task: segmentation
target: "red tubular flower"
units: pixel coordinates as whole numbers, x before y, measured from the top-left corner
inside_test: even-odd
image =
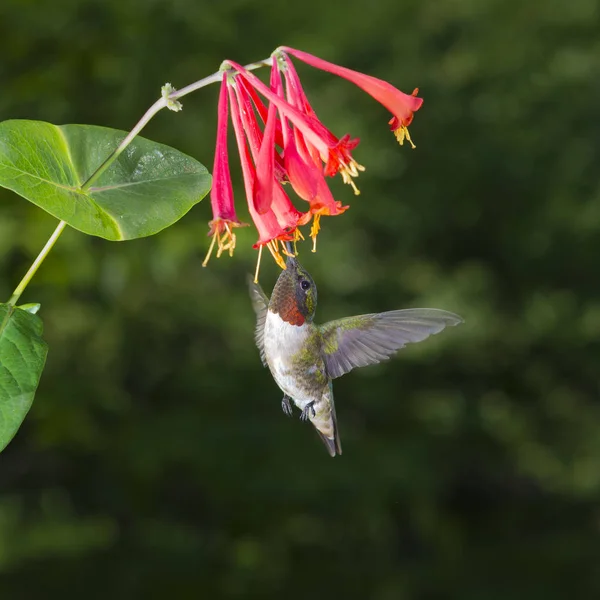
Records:
[[[275,152],[274,143],[274,138],[276,115],[276,109],[273,104],[269,109],[269,114],[261,146],[256,161],[257,176],[255,180],[254,195],[255,208],[259,214],[263,214],[270,209],[273,198],[273,189],[275,181],[274,176],[274,156]]]
[[[357,146],[359,140],[353,140],[347,135],[340,139],[336,138],[315,116],[304,114],[270,89],[257,77],[233,61],[226,61],[266,98],[278,108],[281,115],[287,117],[302,134],[307,142],[316,148],[321,158],[326,164],[325,173],[330,176],[339,171],[346,183],[351,183],[351,177],[356,176],[358,167],[351,157],[350,151]],[[358,193],[356,187],[354,193]]]
[[[255,205],[258,212],[262,214],[269,208],[273,199],[273,191],[275,183],[274,173],[275,157],[275,133],[277,118],[277,109],[275,105],[271,103],[268,110],[268,114],[262,141],[257,157],[255,157],[257,174],[254,191]],[[277,86],[277,79],[278,71],[276,66],[274,65],[271,72],[271,88],[276,90]]]
[[[289,180],[294,190],[298,196],[310,204],[310,214],[315,216],[310,235],[313,240],[313,252],[316,251],[316,238],[320,228],[320,217],[324,215],[332,216],[339,215],[349,207],[343,207],[341,202],[335,201],[331,192],[320,169],[311,161],[306,162],[297,150],[291,129],[284,117],[283,122],[284,148],[284,160]]]
[[[268,115],[268,109],[262,101],[254,89],[244,78],[240,77],[238,80],[240,89],[242,92],[242,97],[244,97],[244,101],[249,107],[254,106],[264,124],[266,124]],[[279,147],[283,147],[283,141],[281,128],[279,121],[276,123],[275,142]]]
[[[226,250],[232,256],[237,238],[231,229],[241,226],[235,211],[232,185],[229,167],[227,143],[228,117],[228,107],[226,74],[224,74],[221,86],[218,105],[218,114],[217,135],[213,173],[213,183],[210,195],[213,218],[209,223],[209,236],[213,237],[206,257],[202,264],[206,266],[216,243],[218,248],[217,258]]]
[[[253,187],[253,195],[262,187],[261,193],[270,194],[271,208],[280,226],[288,232],[292,232],[295,240],[300,234],[295,232],[298,225],[305,225],[310,218],[310,214],[301,213],[292,203],[281,187],[279,176],[275,174],[277,169],[270,170],[272,165],[268,165],[269,157],[263,159],[260,165],[261,153],[265,154],[270,151],[272,156],[278,155],[275,151],[273,140],[273,133],[266,130],[264,137],[258,126],[246,125],[245,116],[248,112],[248,99],[245,88],[236,84],[242,79],[237,77],[234,89],[240,108],[241,122],[244,127],[250,150],[250,154],[256,163],[256,174]],[[287,181],[287,175],[282,164],[281,169]],[[259,173],[261,169],[267,169],[260,176],[259,184]],[[280,236],[281,241],[289,241],[288,239]],[[273,165],[277,167],[275,160]]]
[[[302,112],[313,117],[318,118],[310,103],[309,103],[293,64],[287,55],[282,54],[282,67],[286,84],[286,98],[289,103],[297,108]],[[320,163],[320,156],[318,150],[313,146],[307,143],[300,131],[296,128],[294,131],[294,135],[298,152],[306,162],[313,162],[318,166]]]
[[[320,227],[319,222],[322,215],[334,216],[342,213],[348,207],[342,207],[340,202],[335,201],[327,185],[321,169],[317,166],[320,162],[315,162],[309,159],[307,163],[298,152],[297,145],[306,149],[302,136],[294,137],[286,116],[281,117],[281,126],[283,135],[284,163],[289,181],[298,195],[310,204],[310,210],[302,222],[307,222],[314,214],[314,220],[310,235],[313,239],[313,251],[316,251],[316,238]],[[278,96],[283,97],[283,87],[277,61],[274,60],[271,75],[270,87]],[[298,95],[299,101],[297,106],[301,106],[314,114],[298,82],[297,89],[301,90]],[[276,110],[272,102],[269,111],[269,119],[272,111]],[[266,133],[262,144],[267,144],[267,137]],[[292,206],[287,197],[287,205]],[[299,214],[294,207],[295,215]]]
[[[261,215],[256,209],[253,196],[256,177],[256,171],[248,150],[245,138],[239,110],[233,90],[228,86],[229,99],[231,104],[232,120],[240,158],[246,195],[247,196],[248,208],[259,233],[259,238],[258,245],[265,244],[285,233],[279,224],[273,212],[270,208]]]
[[[282,68],[286,82],[287,92],[286,98],[288,102],[306,114],[316,117],[316,113],[309,102],[294,66],[292,62],[287,55],[282,54],[281,57]]]
[[[297,195],[305,201],[310,202],[317,195],[318,175],[322,175],[318,167],[312,161],[306,162],[300,154],[294,142],[293,133],[289,130],[289,126],[286,123],[284,131],[288,129],[284,136],[286,140],[284,144],[284,163],[288,179]]]
[[[341,174],[343,181],[352,187],[357,196],[360,192],[352,179],[358,176],[360,171],[364,171],[364,167],[356,162],[351,156],[351,152],[359,143],[358,139],[350,140],[350,135],[345,135],[339,141],[327,128],[325,134],[330,146],[336,146],[338,150],[336,153],[330,153],[327,158],[324,173],[328,176],[334,176],[337,172]],[[282,59],[284,76],[286,81],[286,98],[290,104],[309,116],[319,119],[308,100],[293,64],[287,55],[283,55]],[[305,160],[317,161],[318,150],[303,139],[300,132],[296,130],[297,145]]]
[[[299,235],[293,231],[300,225],[304,225],[310,218],[310,214],[303,214],[295,208],[283,190],[279,182],[288,178],[283,163],[280,167],[284,177],[278,177],[277,170],[268,162],[276,156],[280,157],[274,149],[273,131],[266,128],[264,136],[257,125],[247,124],[246,115],[250,112],[249,99],[243,86],[237,83],[244,81],[237,77],[234,89],[240,109],[241,121],[244,126],[252,157],[256,163],[256,177],[253,189],[254,195],[261,188],[261,193],[270,194],[271,202],[271,207],[280,225],[290,232],[294,232],[294,238]],[[273,122],[276,118],[276,109],[273,105],[268,111],[274,110],[270,126],[273,127]],[[272,83],[277,86],[276,75]],[[277,124],[280,130],[282,125],[277,120]],[[278,167],[275,160],[273,166]]]
[[[338,138],[320,121],[305,93],[291,58],[295,57],[311,65],[350,80],[389,109],[393,115],[390,125],[401,145],[405,139],[413,146],[407,128],[423,100],[416,97],[417,90],[410,96],[401,92],[386,82],[333,64],[292,48],[282,47],[273,53],[271,61],[271,76],[269,87],[247,69],[232,61],[225,61],[218,106],[218,124],[211,199],[213,218],[210,223],[211,245],[204,266],[216,244],[218,256],[225,251],[233,252],[236,238],[232,228],[241,225],[235,212],[227,149],[227,119],[230,111],[240,159],[249,212],[258,232],[258,240],[254,245],[259,251],[256,279],[263,246],[267,247],[280,267],[286,269],[282,254],[288,254],[288,243],[304,238],[298,228],[313,219],[310,233],[314,252],[321,217],[339,215],[349,207],[334,199],[325,178],[340,173],[344,182],[352,186],[355,193],[359,193],[353,180],[364,168],[353,159],[352,152],[359,142],[348,135]],[[282,186],[289,182],[297,195],[309,205],[307,212],[301,212],[294,206]],[[270,61],[260,61],[254,68]]]
[[[282,47],[277,50],[287,53],[312,66],[339,76],[350,81],[362,89],[384,106],[392,113],[393,117],[390,121],[390,127],[401,145],[405,139],[414,147],[407,128],[413,120],[413,114],[421,107],[423,100],[416,96],[418,88],[410,95],[404,93],[385,81],[329,62],[302,51],[287,47]]]
[[[252,155],[256,160],[262,144],[263,134],[258,124],[254,110],[254,107],[266,125],[268,114],[268,110],[259,98],[256,93],[243,78],[239,77],[236,80],[235,92],[240,109],[241,120],[251,149]],[[273,152],[275,177],[277,181],[284,182],[287,180],[282,156],[276,151]],[[283,149],[283,140],[280,121],[276,120],[275,127],[275,144]]]
[[[231,108],[232,120],[240,157],[246,194],[250,214],[259,234],[259,238],[254,246],[262,251],[262,247],[266,245],[279,266],[285,270],[285,262],[280,254],[278,242],[291,241],[297,239],[299,233],[297,229],[299,220],[294,213],[298,213],[282,190],[278,186],[272,197],[271,205],[267,211],[261,214],[256,210],[253,196],[256,184],[257,174],[246,141],[240,111],[235,92],[229,84],[228,89]],[[257,279],[261,253],[259,253],[259,261],[255,277]]]
[[[341,174],[343,181],[352,187],[356,196],[360,193],[353,180],[360,172],[365,170],[363,166],[356,162],[351,155],[351,151],[358,145],[359,139],[351,140],[348,134],[339,139],[325,127],[324,132],[328,145],[336,148],[336,152],[330,152],[328,156],[322,158],[325,163],[324,173],[328,176],[334,176],[337,172]],[[293,64],[287,55],[282,55],[282,67],[286,83],[286,98],[289,103],[308,116],[318,120],[316,113],[309,102]],[[299,151],[306,161],[310,160],[317,161],[319,154],[318,149],[304,139],[301,132],[296,130],[295,134]]]
[[[284,225],[287,230],[287,235],[279,238],[283,241],[294,241],[302,237],[297,227],[304,225],[309,221],[312,216],[310,212],[304,213],[300,212],[293,204],[280,183],[276,182],[273,189],[273,198],[272,209],[279,223]]]

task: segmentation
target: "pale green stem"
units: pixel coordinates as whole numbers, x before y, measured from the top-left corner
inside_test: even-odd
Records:
[[[33,263],[13,293],[8,302],[9,305],[15,306],[20,297],[44,260],[47,256],[60,236],[67,224],[65,221],[60,221],[58,225],[46,244]]]
[[[156,114],[165,107],[170,106],[178,99],[205,86],[221,81],[222,75],[221,70],[213,74],[187,86],[179,90],[174,90],[167,95],[164,95],[150,107],[131,131],[118,146],[88,179],[81,187],[83,191],[88,190],[91,186],[110,166],[133,140]],[[272,58],[268,58],[245,66],[246,70],[252,70],[272,64]]]

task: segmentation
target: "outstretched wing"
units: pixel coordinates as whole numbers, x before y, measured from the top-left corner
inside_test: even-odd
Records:
[[[324,356],[328,373],[331,378],[337,378],[355,368],[374,364],[387,359],[394,353],[409,343],[419,342],[441,331],[447,326],[453,326],[463,322],[462,318],[450,312],[436,309],[406,309],[374,314],[362,315],[332,321],[321,326]]]
[[[252,277],[248,275],[248,284],[253,307],[256,314],[255,341],[260,353],[261,360],[264,366],[267,365],[264,347],[264,332],[267,313],[269,300],[259,284],[255,283]]]

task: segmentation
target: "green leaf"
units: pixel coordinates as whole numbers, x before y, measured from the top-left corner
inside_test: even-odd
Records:
[[[72,125],[56,126],[46,122],[22,120],[11,120],[0,123],[0,185],[13,191],[82,232],[111,240],[126,240],[152,235],[176,222],[207,194],[211,186],[211,177],[204,166],[194,159],[170,147],[137,137],[87,191],[80,188],[127,135],[123,131],[88,125]]]
[[[4,449],[16,433],[30,408],[44,367],[48,348],[42,337],[43,324],[39,317],[25,310],[6,304],[0,304],[0,451]]]

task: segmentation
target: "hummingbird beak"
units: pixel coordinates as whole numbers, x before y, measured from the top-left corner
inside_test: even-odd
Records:
[[[287,255],[286,258],[286,268],[295,267],[297,266],[297,261],[295,257],[293,256]]]
[[[292,245],[291,242],[285,242],[285,245],[288,253],[286,256],[286,268],[292,266],[290,267],[294,267],[297,265],[297,261],[294,255],[294,250]]]

